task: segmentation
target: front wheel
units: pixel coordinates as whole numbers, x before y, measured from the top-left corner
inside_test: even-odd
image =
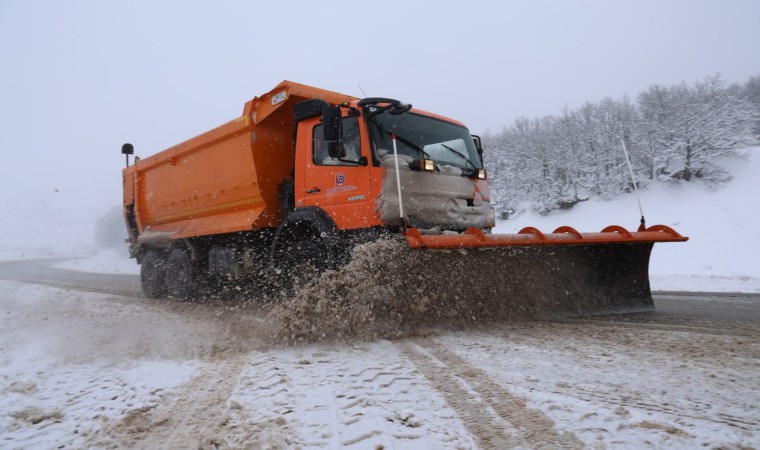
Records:
[[[282,256],[279,266],[280,272],[279,276],[282,285],[288,289],[291,289],[298,285],[303,285],[317,278],[322,271],[326,268],[327,262],[327,251],[321,243],[311,240],[304,240],[293,243],[285,252]]]
[[[165,260],[159,252],[154,250],[148,250],[142,259],[140,266],[140,274],[142,291],[147,298],[160,298],[166,295],[165,270]]]
[[[187,299],[193,294],[193,266],[187,251],[179,249],[175,249],[170,254],[166,266],[165,274],[167,294],[171,297],[179,299]]]

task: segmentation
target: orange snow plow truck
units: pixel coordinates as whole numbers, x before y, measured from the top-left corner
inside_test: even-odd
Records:
[[[140,265],[142,286],[145,296],[187,298],[196,295],[196,281],[242,279],[274,273],[286,282],[310,260],[312,268],[340,270],[351,259],[351,250],[357,245],[385,239],[398,239],[406,252],[427,252],[430,263],[416,274],[398,273],[431,287],[427,279],[445,280],[442,290],[453,295],[500,297],[516,303],[540,292],[557,305],[590,302],[592,311],[621,311],[653,308],[647,268],[653,243],[687,240],[667,226],[639,227],[638,232],[611,225],[600,232],[582,233],[565,226],[547,234],[531,227],[514,234],[491,234],[495,221],[480,142],[462,123],[388,98],[357,98],[284,80],[268,92],[246,103],[240,117],[180,144],[128,165],[133,147],[125,143],[128,166],[123,171],[123,203],[131,253]],[[393,271],[395,267],[380,267],[376,270]]]

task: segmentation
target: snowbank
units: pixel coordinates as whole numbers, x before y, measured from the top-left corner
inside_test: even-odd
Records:
[[[667,243],[655,245],[650,265],[650,276],[653,290],[673,290],[719,292],[741,292],[760,293],[760,266],[757,262],[757,256],[760,252],[760,242],[750,234],[760,226],[760,208],[755,197],[760,190],[760,146],[748,151],[747,158],[726,161],[726,165],[735,178],[729,183],[712,190],[700,184],[674,186],[656,185],[640,193],[647,225],[662,224],[669,226],[690,239],[687,243]],[[524,213],[513,219],[498,222],[495,233],[514,233],[526,226],[534,226],[548,233],[562,225],[569,225],[581,231],[599,231],[609,224],[621,225],[629,229],[637,229],[639,214],[635,196],[630,194],[619,197],[612,201],[592,200],[578,204],[571,210],[553,212],[544,216],[533,213]]]

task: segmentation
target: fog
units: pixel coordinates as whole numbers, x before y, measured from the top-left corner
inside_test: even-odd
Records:
[[[634,96],[652,83],[688,82],[719,72],[730,82],[741,82],[760,72],[760,2],[752,0],[719,1],[435,2],[261,2],[35,1],[0,1],[0,151],[3,157],[0,166],[0,247],[25,245],[2,224],[21,220],[29,224],[29,241],[70,239],[63,229],[82,229],[120,202],[122,155],[118,154],[122,142],[132,142],[139,156],[149,155],[240,115],[244,102],[287,79],[350,94],[393,97],[465,122],[476,133],[499,129],[521,116],[535,117],[606,97]]]

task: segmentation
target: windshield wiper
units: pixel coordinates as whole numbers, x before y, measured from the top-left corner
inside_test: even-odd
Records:
[[[469,164],[472,168],[474,170],[478,170],[478,169],[470,160],[470,159],[460,152],[452,148],[445,144],[441,143],[438,145],[440,145],[457,155],[464,160],[466,164]]]
[[[422,155],[426,159],[434,159],[428,154],[420,147],[416,144],[402,137],[395,133],[386,130],[382,130],[386,133],[392,136],[396,135],[395,136],[397,140],[398,140],[410,148],[416,151]]]

